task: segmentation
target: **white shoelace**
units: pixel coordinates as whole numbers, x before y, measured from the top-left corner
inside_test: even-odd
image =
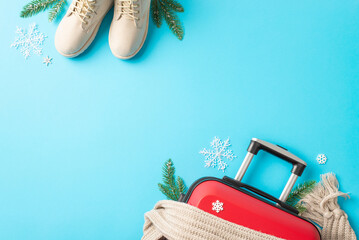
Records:
[[[134,21],[136,25],[136,20],[139,20],[139,18],[137,14],[140,12],[134,8],[138,8],[139,6],[139,5],[135,3],[139,1],[137,0],[119,0],[117,1],[118,9],[122,15],[129,19]]]
[[[79,17],[80,20],[85,24],[89,23],[87,22],[89,21],[85,20],[90,18],[92,13],[96,13],[94,9],[94,6],[96,2],[96,0],[76,0],[74,4],[73,5],[72,13]]]

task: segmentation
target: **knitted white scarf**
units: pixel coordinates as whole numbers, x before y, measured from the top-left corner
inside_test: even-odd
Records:
[[[157,202],[154,209],[145,214],[144,234],[141,240],[161,240],[165,239],[172,240],[255,240],[278,240],[279,238],[250,229],[224,220],[187,204],[168,200]],[[322,182],[317,185],[310,194],[300,201],[307,209],[302,216],[315,222],[321,227],[322,240],[356,240],[355,234],[349,223],[347,216],[343,210],[341,210],[337,202],[337,196],[349,196],[346,194],[338,191],[338,182],[334,174],[327,174],[321,176]]]
[[[158,202],[153,209],[145,214],[144,234],[141,240],[157,240],[161,239],[176,240],[253,240],[279,240],[279,238],[250,229],[227,221],[210,214],[190,205],[184,203],[168,200],[164,200]]]
[[[349,223],[347,214],[339,207],[337,198],[340,196],[345,197],[349,197],[349,195],[339,191],[339,184],[335,175],[331,173],[326,174],[321,176],[321,182],[314,188],[312,192],[305,196],[300,202],[306,207],[306,211],[301,214],[302,217],[309,219],[318,224],[322,229],[321,233],[322,235],[322,240],[356,240],[355,234]]]

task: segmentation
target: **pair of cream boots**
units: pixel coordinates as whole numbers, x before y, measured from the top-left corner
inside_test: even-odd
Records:
[[[73,0],[65,16],[60,23],[56,32],[55,41],[55,46],[59,53],[67,57],[76,57],[87,49],[94,39],[97,33],[103,19],[114,4],[114,14],[109,33],[109,44],[113,55],[121,59],[128,59],[136,55],[141,48],[146,38],[148,27],[150,3],[151,0]]]

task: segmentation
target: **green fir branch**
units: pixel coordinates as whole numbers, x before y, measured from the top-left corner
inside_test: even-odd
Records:
[[[187,190],[187,188],[185,184],[183,179],[182,178],[178,176],[177,179],[177,184],[179,191],[180,194],[186,194]]]
[[[310,180],[296,186],[291,192],[286,202],[287,204],[292,206],[296,208],[300,213],[306,210],[306,209],[302,204],[298,203],[299,201],[300,200],[306,196],[307,194],[311,192],[316,185],[318,183],[314,180]]]
[[[178,176],[176,181],[175,178],[175,168],[173,163],[171,159],[170,159],[165,162],[162,169],[163,181],[163,183],[158,183],[159,190],[169,199],[177,201],[179,198],[181,194],[185,194],[187,190],[186,186],[182,178]]]
[[[161,8],[163,12],[164,18],[167,24],[174,35],[180,40],[182,40],[183,39],[184,31],[181,23],[177,15],[175,12],[161,1]]]
[[[49,12],[48,18],[49,22],[51,22],[58,17],[63,10],[65,5],[66,5],[67,1],[65,0],[61,0],[57,2],[52,8]]]
[[[299,213],[304,213],[302,212],[306,211],[306,208],[301,204],[297,203],[294,207],[298,210]]]
[[[152,19],[155,24],[158,28],[162,25],[162,20],[163,18],[161,10],[159,4],[157,0],[153,0],[151,4],[151,13]]]
[[[184,12],[184,9],[181,4],[177,2],[174,0],[152,0],[151,7],[151,14],[153,21],[156,25],[158,27],[160,27],[162,23],[162,18],[164,18],[167,24],[174,35],[180,40],[182,40],[184,36],[184,28],[176,13],[177,12]]]
[[[46,10],[46,9],[50,8],[55,5],[54,4],[58,2],[60,0],[34,0],[24,6],[22,11],[20,13],[20,17],[25,18],[27,18],[35,15],[41,12]]]
[[[178,199],[179,195],[179,193],[178,189],[176,185],[175,178],[174,173],[175,175],[175,168],[171,159],[169,159],[165,164],[163,167],[162,171],[163,175],[163,181],[165,185],[166,185],[173,196]]]
[[[174,0],[162,0],[166,5],[174,11],[177,12],[184,12],[184,9],[182,5],[176,1]]]
[[[176,200],[177,198],[166,185],[159,183],[158,185],[159,189],[167,198],[168,199]]]

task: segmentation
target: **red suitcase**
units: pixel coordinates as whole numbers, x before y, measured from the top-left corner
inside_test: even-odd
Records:
[[[205,177],[198,180],[191,185],[186,195],[181,197],[180,201],[185,202],[189,204],[228,221],[247,227],[251,229],[272,235],[280,238],[294,240],[314,240],[321,239],[319,231],[315,225],[307,220],[298,216],[298,211],[285,203],[298,177],[301,176],[306,166],[305,162],[282,147],[267,142],[259,139],[253,138],[248,148],[248,152],[235,178],[232,179],[226,176],[222,179],[211,177]],[[260,190],[243,183],[241,181],[253,157],[257,154],[259,150],[263,150],[291,163],[293,166],[291,175],[281,195],[278,199]]]

